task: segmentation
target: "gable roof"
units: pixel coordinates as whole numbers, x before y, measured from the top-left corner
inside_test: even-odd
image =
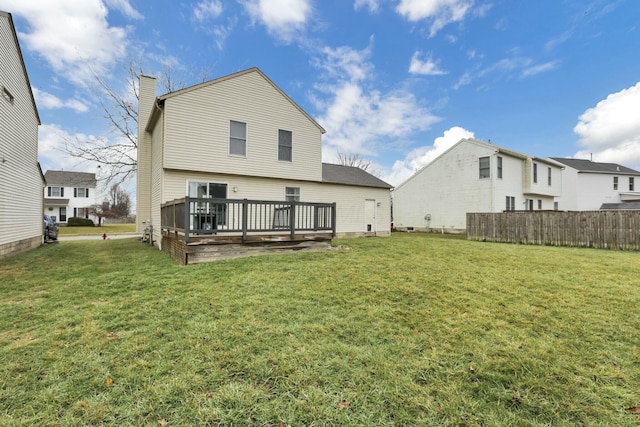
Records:
[[[47,170],[44,175],[47,185],[53,185],[73,187],[96,187],[97,181],[94,173]]]
[[[40,117],[38,111],[30,82],[24,61],[22,53],[11,13],[5,12],[0,10],[0,16],[7,17],[13,36],[15,44],[20,60],[22,68],[27,85],[30,96],[37,121],[39,125],[41,124]]]
[[[338,165],[339,164],[322,163],[322,182],[348,185],[372,187],[392,189],[391,185],[362,169],[357,167]]]
[[[640,172],[630,168],[614,163],[602,163],[581,159],[563,158],[551,157],[551,159],[577,170],[580,173],[595,173],[618,174],[629,174],[638,175]]]
[[[309,115],[257,67],[253,67],[248,69],[224,76],[205,82],[198,84],[157,97],[157,102],[154,106],[151,115],[153,117],[159,104],[162,104],[165,100],[205,87],[248,74],[253,73],[257,73],[264,79],[287,100],[308,119],[324,134],[327,131]],[[147,127],[149,127],[153,120],[150,119]]]

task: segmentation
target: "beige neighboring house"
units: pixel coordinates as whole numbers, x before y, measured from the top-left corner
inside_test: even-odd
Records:
[[[557,199],[562,193],[562,165],[552,160],[547,160],[474,139],[464,138],[393,190],[394,226],[401,230],[429,230],[445,232],[462,232],[466,230],[466,214],[470,213],[557,209]]]
[[[161,246],[160,224],[161,204],[188,196],[243,200],[290,201],[328,203],[336,203],[336,236],[390,235],[390,185],[361,169],[322,163],[322,136],[326,131],[278,87],[258,67],[243,71],[157,97],[155,78],[140,76],[137,203],[137,230],[142,233],[148,220],[154,225],[154,240]],[[222,227],[229,223],[218,215],[217,224]]]
[[[44,179],[38,161],[38,128],[40,121],[11,14],[0,11],[0,204],[0,259],[15,254],[35,248],[43,243],[43,195]]]
[[[63,224],[67,224],[69,218],[74,217],[90,219],[97,225],[98,218],[92,214],[92,206],[97,205],[97,181],[94,173],[47,170],[45,173],[46,186],[44,190],[44,213],[54,218],[57,223]]]

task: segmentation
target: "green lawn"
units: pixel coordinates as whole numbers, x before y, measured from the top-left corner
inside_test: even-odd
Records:
[[[0,263],[0,426],[140,425],[145,426],[584,426],[640,426],[640,352],[640,253],[598,250],[490,244],[416,233],[377,238],[334,241],[353,249],[266,256],[179,267],[168,257],[135,239],[60,242]]]
[[[89,235],[100,235],[104,233],[108,234],[116,234],[135,233],[136,229],[136,224],[104,224],[98,227],[74,226],[59,226],[59,236],[66,236]]]

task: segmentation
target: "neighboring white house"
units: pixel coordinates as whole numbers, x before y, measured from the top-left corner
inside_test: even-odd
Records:
[[[160,223],[160,207],[162,203],[188,196],[281,201],[290,200],[305,202],[337,203],[337,235],[371,235],[388,236],[390,232],[390,185],[360,169],[322,163],[322,136],[324,129],[256,67],[157,97],[155,79],[141,75],[139,107],[137,207],[137,229],[141,232],[149,219],[155,225]],[[157,225],[154,229],[154,241],[162,242]]]
[[[96,189],[97,185],[96,177],[94,173],[48,170],[45,174],[46,186],[44,190],[44,213],[54,218],[55,221],[61,224],[66,224],[69,218],[74,217],[91,219],[95,223],[97,223],[97,217],[91,213],[91,207],[97,204],[97,193]]]
[[[446,232],[458,232],[466,229],[466,213],[497,212],[519,210],[556,210],[555,198],[561,195],[562,187],[562,166],[556,162],[535,157],[474,139],[463,139],[393,190],[393,210],[394,226],[400,230],[440,230]]]
[[[38,128],[40,120],[23,59],[11,14],[0,11],[0,198],[0,258],[26,251],[41,245],[43,240],[43,201],[42,192],[44,180],[38,161]]]
[[[552,157],[551,159],[564,165],[563,176],[563,194],[558,198],[559,209],[577,211],[598,210],[602,208],[611,209],[633,209],[637,205],[632,205],[633,202],[640,202],[640,172],[636,170],[614,163],[602,163],[581,159],[562,158]]]

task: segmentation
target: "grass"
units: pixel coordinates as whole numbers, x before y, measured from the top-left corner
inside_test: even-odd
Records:
[[[114,234],[135,233],[136,229],[136,224],[104,224],[98,227],[74,226],[59,226],[59,235],[62,236],[94,235],[100,235],[104,233],[108,234]]]
[[[179,267],[163,254],[132,239],[99,241],[60,242],[0,263],[0,426],[134,425],[153,426],[343,426],[505,426],[640,426],[640,416],[633,411],[640,406],[640,282],[638,253],[480,243],[422,234],[399,234],[387,239],[339,240],[352,250],[266,256]]]

